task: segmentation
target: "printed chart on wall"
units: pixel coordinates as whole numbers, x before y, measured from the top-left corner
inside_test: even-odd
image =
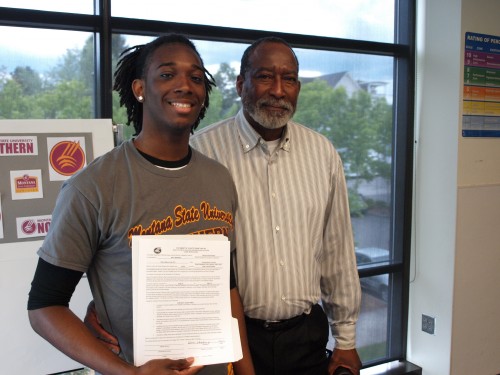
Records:
[[[462,125],[462,137],[500,137],[500,36],[495,36],[468,32],[465,34],[464,67],[463,106]]]

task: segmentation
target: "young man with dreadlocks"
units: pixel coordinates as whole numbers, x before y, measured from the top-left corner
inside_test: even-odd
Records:
[[[234,179],[238,193],[238,209],[236,219],[238,253],[234,253],[238,286],[243,302],[247,324],[247,335],[255,371],[259,375],[332,375],[346,371],[358,375],[362,364],[356,349],[356,325],[360,309],[361,292],[356,262],[343,165],[338,152],[325,137],[291,120],[296,108],[300,90],[299,63],[293,49],[285,40],[274,37],[264,37],[251,44],[243,54],[235,88],[241,98],[242,108],[237,115],[207,127],[194,134],[190,141],[193,147],[226,166]],[[116,340],[101,329],[89,308],[86,320],[113,351],[118,349]],[[325,349],[330,331],[336,341],[332,355],[327,357]]]
[[[183,36],[172,34],[158,38],[147,44],[126,50],[119,63],[114,86],[127,110],[128,121],[135,126],[136,136],[98,158],[63,184],[53,214],[50,230],[38,253],[40,257],[29,294],[28,306],[30,323],[35,331],[68,356],[102,374],[155,374],[227,374],[227,364],[192,368],[193,358],[175,360],[165,359],[152,360],[139,367],[133,366],[131,252],[131,236],[135,234],[178,234],[223,233],[230,238],[232,251],[235,247],[233,220],[237,203],[236,190],[227,169],[188,146],[190,135],[204,115],[209,103],[209,94],[214,83],[193,43]],[[99,322],[118,339],[121,351],[118,356],[107,349],[69,308],[70,298],[83,273],[87,273]],[[244,358],[234,365],[237,374],[254,375],[247,344],[242,304],[236,287],[233,270],[231,277],[231,306],[233,315],[239,320]],[[178,209],[199,209],[202,205],[214,207],[225,213],[224,218],[207,220],[201,213],[199,221],[186,220],[172,225],[158,226],[154,223],[172,221]]]

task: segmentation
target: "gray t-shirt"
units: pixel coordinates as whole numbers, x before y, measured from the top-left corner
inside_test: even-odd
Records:
[[[84,169],[64,183],[56,203],[49,232],[38,253],[41,258],[54,265],[87,273],[98,315],[105,329],[117,337],[122,351],[122,358],[133,364],[131,262],[131,236],[149,234],[181,234],[220,233],[229,237],[234,251],[234,215],[238,201],[234,184],[226,168],[194,150],[188,166],[175,170],[167,170],[153,165],[138,153],[132,142],[128,141],[95,160]],[[215,209],[218,214],[216,221],[211,214]],[[211,366],[207,366],[206,373],[225,373],[209,371]],[[193,221],[193,216],[200,217]]]

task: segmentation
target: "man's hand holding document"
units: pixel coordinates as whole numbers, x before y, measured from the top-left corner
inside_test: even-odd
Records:
[[[157,358],[176,358],[195,357],[194,366],[238,361],[242,356],[237,319],[232,319],[231,312],[229,279],[230,275],[230,244],[226,237],[221,235],[147,235],[132,237],[132,253],[134,340],[134,355],[135,365],[139,366],[149,360]]]

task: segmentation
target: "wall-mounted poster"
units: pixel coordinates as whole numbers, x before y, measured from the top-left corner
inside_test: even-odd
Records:
[[[464,67],[463,106],[462,123],[462,136],[467,137],[500,137],[500,36],[495,36],[468,32],[465,34]]]

